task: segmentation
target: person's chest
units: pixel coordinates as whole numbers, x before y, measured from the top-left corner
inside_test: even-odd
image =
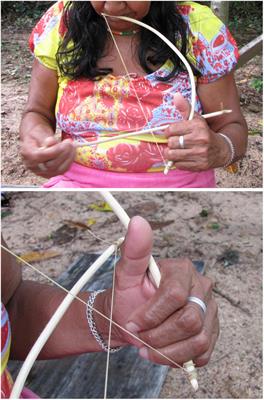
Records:
[[[117,76],[126,75],[127,73],[131,74],[135,74],[139,76],[144,76],[147,74],[144,70],[140,63],[138,55],[139,45],[139,39],[133,36],[129,37],[123,37],[115,36],[115,44],[111,37],[106,46],[105,51],[105,55],[98,60],[97,65],[100,68],[112,68],[112,75]],[[158,68],[153,68],[153,71]]]

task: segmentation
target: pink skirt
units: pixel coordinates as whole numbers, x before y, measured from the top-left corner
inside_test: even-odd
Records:
[[[24,387],[21,393],[21,394],[20,398],[23,399],[39,399],[39,397],[33,392],[29,389],[25,387]]]
[[[73,163],[68,171],[63,175],[55,176],[43,185],[44,188],[154,188],[152,189],[161,188],[215,188],[216,186],[214,170],[195,172],[176,170],[169,171],[168,175],[164,175],[163,172],[139,173],[124,173],[98,170],[89,168],[76,163]]]

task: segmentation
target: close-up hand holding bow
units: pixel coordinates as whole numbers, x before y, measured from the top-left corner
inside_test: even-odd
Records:
[[[158,290],[153,283],[148,273],[148,268],[152,247],[152,232],[147,222],[140,217],[135,217],[130,223],[125,241],[121,249],[121,258],[116,268],[115,288],[113,314],[113,320],[154,348],[150,349],[133,337],[115,327],[111,342],[111,346],[126,344],[132,344],[140,348],[140,355],[156,363],[175,365],[161,356],[160,352],[176,363],[181,365],[191,359],[200,367],[208,362],[218,336],[219,328],[217,316],[217,307],[215,301],[212,297],[212,281],[197,272],[189,259],[172,259],[160,261],[161,281]],[[101,294],[101,299],[94,305],[104,303],[106,308],[110,307],[110,290]],[[207,304],[207,309],[205,313],[198,304],[189,301],[187,297],[197,297]],[[108,323],[97,316],[98,321],[101,320],[101,329],[107,339],[108,331]],[[154,352],[157,348],[160,353]],[[105,309],[106,314],[110,313]]]

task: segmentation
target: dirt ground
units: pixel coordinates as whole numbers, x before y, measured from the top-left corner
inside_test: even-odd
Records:
[[[21,117],[26,102],[31,70],[32,59],[27,47],[28,33],[15,33],[5,28],[2,32],[2,108],[1,112],[2,122],[2,183],[5,185],[41,185],[45,180],[34,175],[24,167],[19,156],[19,141],[18,130]],[[217,186],[229,188],[255,188],[262,187],[262,130],[263,126],[262,117],[262,95],[251,87],[252,79],[259,77],[262,73],[262,56],[257,56],[247,64],[236,72],[236,79],[240,95],[242,110],[248,124],[250,133],[248,151],[246,157],[238,163],[238,173],[232,174],[222,169],[217,170]]]
[[[221,333],[209,365],[199,370],[199,391],[194,395],[185,377],[179,370],[170,369],[161,394],[160,398],[262,398],[262,198],[262,192],[120,192],[114,194],[131,216],[140,214],[149,221],[154,231],[154,245],[153,254],[157,257],[167,257],[188,256],[194,260],[205,261],[205,273],[215,280],[214,294],[218,303],[221,328]],[[55,278],[70,265],[81,257],[83,252],[95,252],[103,250],[107,245],[94,237],[90,232],[107,241],[113,241],[125,233],[112,212],[95,211],[93,205],[102,201],[98,192],[21,192],[9,193],[10,199],[6,207],[2,209],[2,227],[3,235],[10,248],[17,254],[29,257],[31,251],[58,252],[57,257],[46,260],[32,262],[38,269]],[[23,266],[24,278],[42,280],[35,272]],[[85,228],[85,224],[90,224],[90,230]]]

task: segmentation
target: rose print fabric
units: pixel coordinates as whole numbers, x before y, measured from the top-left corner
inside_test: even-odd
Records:
[[[114,76],[110,74],[97,81],[91,81],[85,78],[74,81],[60,75],[56,62],[56,53],[60,42],[65,32],[62,17],[65,2],[58,2],[49,9],[33,30],[29,41],[31,50],[35,57],[45,66],[58,72],[59,87],[56,108],[57,127],[62,131],[62,138],[70,138],[77,143],[90,142],[126,131],[131,131],[150,128],[173,122],[182,118],[173,103],[173,95],[179,91],[189,102],[191,98],[191,89],[188,74],[184,72],[179,74],[170,82],[161,82],[156,79],[160,76],[165,76],[172,70],[172,65],[169,60],[159,69],[153,73],[145,76],[130,75],[130,79],[126,76]],[[203,84],[214,81],[228,73],[235,67],[238,57],[238,50],[235,42],[225,25],[216,17],[208,7],[192,2],[178,2],[177,6],[188,27],[189,33],[189,51],[188,58],[201,74],[197,79],[197,83]],[[121,139],[111,142],[90,147],[86,146],[77,148],[76,162],[81,165],[96,170],[127,173],[163,172],[164,167],[163,152],[166,144],[159,131],[154,138],[150,133],[132,138]],[[195,110],[201,114],[203,108],[197,96]],[[135,90],[141,103],[141,107],[135,95]]]

